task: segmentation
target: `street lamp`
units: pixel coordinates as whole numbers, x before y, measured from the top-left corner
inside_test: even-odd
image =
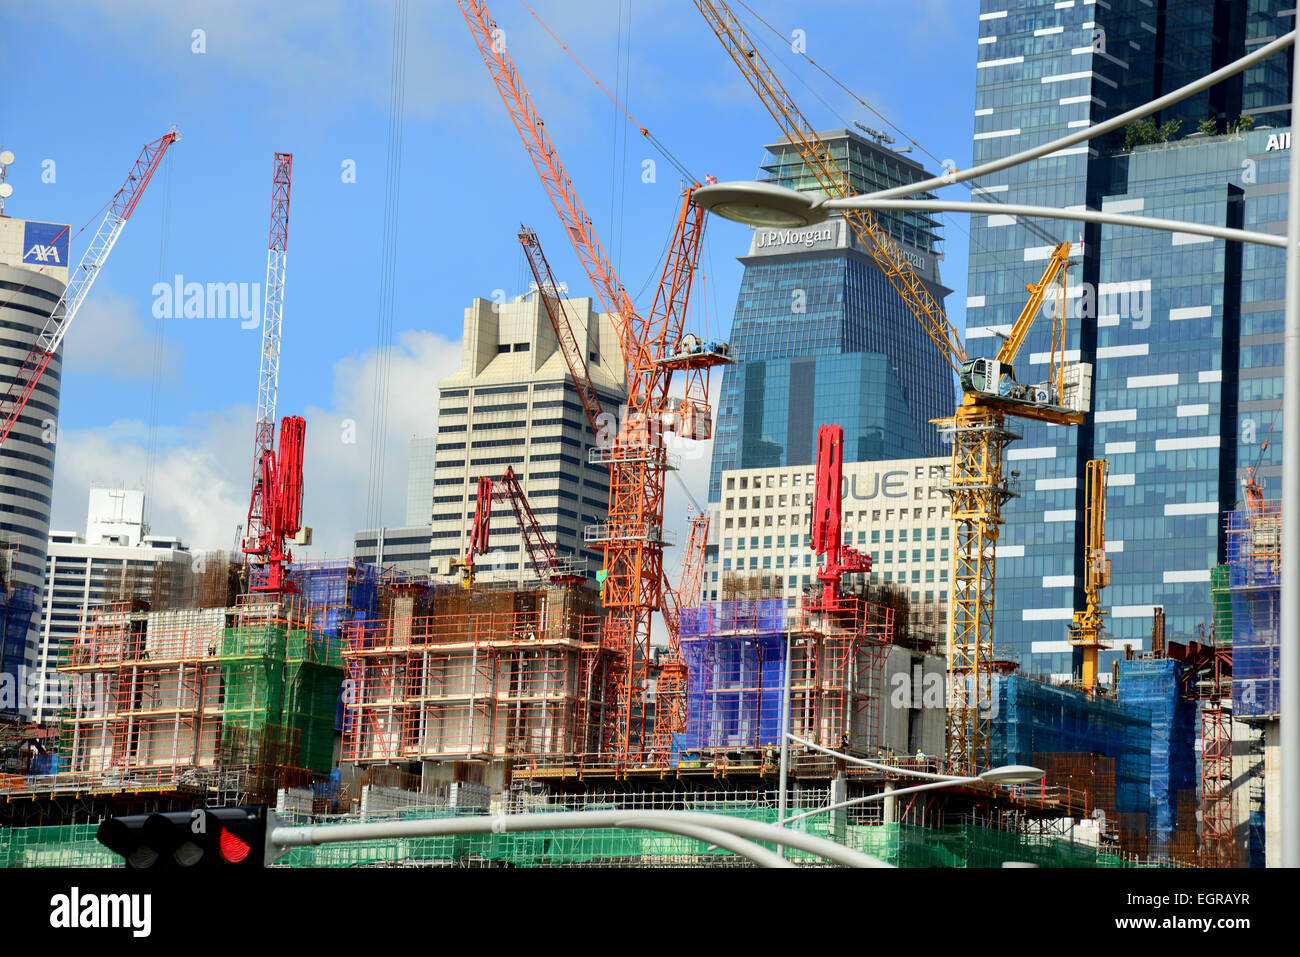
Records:
[[[849,210],[959,212],[1050,218],[1101,224],[1154,229],[1285,248],[1288,237],[1226,227],[1085,209],[1064,210],[1055,208],[990,201],[978,202],[935,199],[896,199],[867,195],[825,198],[765,182],[733,181],[702,187],[693,196],[697,205],[724,218],[758,227],[798,228],[824,222],[833,213]]]
[[[782,781],[777,824],[783,827],[791,822],[815,815],[851,806],[919,792],[961,785],[978,783],[1005,786],[1033,783],[1042,779],[1046,771],[1027,765],[1008,765],[990,769],[973,776],[948,775],[902,768],[853,756],[824,747],[802,737],[785,732],[783,744],[792,742],[850,763],[877,770],[904,774],[908,776],[926,780],[927,783],[899,790],[881,792],[818,808],[786,818],[784,775]],[[780,848],[777,852],[783,854],[784,849]]]
[[[931,779],[926,783],[897,790],[883,791],[813,809],[778,821],[783,827],[795,821],[831,811],[926,791],[970,784],[986,784],[1008,786],[1018,784],[1026,784],[1041,780],[1045,775],[1045,771],[1031,766],[1021,765],[1010,765],[994,768],[974,776],[941,775],[916,772],[868,762],[845,755],[837,755],[851,762]],[[816,748],[831,754],[837,754],[829,749]]]
[[[728,219],[754,226],[793,228],[815,224],[828,218],[828,213],[824,208],[826,199],[768,182],[733,181],[709,185],[697,189],[693,196],[694,203],[703,209]]]

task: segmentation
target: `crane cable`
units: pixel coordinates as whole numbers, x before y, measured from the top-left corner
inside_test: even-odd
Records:
[[[944,169],[948,169],[938,157],[850,88],[804,51],[798,51],[803,58],[860,105],[879,118],[906,140]],[[1039,238],[1056,245],[1059,241],[1040,225],[1032,221],[1021,221],[1021,225]],[[756,19],[785,42],[786,38],[770,23],[757,13],[743,0],[736,1]],[[791,71],[793,75],[829,109],[838,116],[838,112],[834,110],[805,82]],[[1004,203],[997,195],[981,191],[981,198],[994,203]],[[972,180],[962,182],[973,194],[978,188]]]
[[[681,174],[692,182],[700,182],[668,148],[645,127],[636,121],[616,95],[610,93],[582,62],[563,42],[528,4],[525,0],[520,0],[522,5],[592,81],[619,109],[626,117],[663,157],[669,161]]]
[[[366,519],[368,528],[378,529],[382,525],[386,442],[391,373],[393,322],[395,288],[404,104],[406,78],[407,0],[395,0],[392,45],[384,215],[382,231],[379,302],[377,323],[375,374],[372,396],[369,469]]]
[[[153,344],[152,371],[148,427],[148,445],[144,483],[144,506],[143,524],[146,531],[149,527],[149,510],[152,499],[158,448],[158,435],[161,386],[165,338],[164,333],[164,322],[160,314],[156,323]],[[165,283],[168,258],[171,223],[173,155],[169,150],[165,160],[164,191],[161,219],[161,235],[158,268],[159,283]]]

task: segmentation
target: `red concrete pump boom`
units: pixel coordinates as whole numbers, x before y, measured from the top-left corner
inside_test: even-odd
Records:
[[[842,512],[843,486],[843,429],[835,425],[823,425],[818,429],[815,494],[811,523],[811,549],[824,560],[816,576],[821,584],[821,594],[808,606],[814,610],[831,612],[843,610],[842,597],[840,589],[842,576],[847,573],[871,572],[872,557],[843,544]]]

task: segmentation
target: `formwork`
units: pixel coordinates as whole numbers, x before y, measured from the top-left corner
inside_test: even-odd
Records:
[[[675,756],[772,748],[780,745],[787,648],[790,655],[790,732],[824,747],[867,753],[880,746],[880,707],[884,670],[893,634],[893,609],[854,599],[846,599],[847,610],[842,617],[786,608],[784,599],[722,601],[680,611],[680,646],[688,670],[687,729],[674,744]]]
[[[1116,701],[1012,674],[996,682],[997,713],[991,716],[991,761],[994,766],[1009,764],[1033,764],[1035,754],[1054,753],[1094,754],[1113,760],[1114,811],[1125,814],[1146,813],[1149,801],[1151,738],[1150,718],[1145,711],[1129,708]]]
[[[1226,530],[1227,546],[1228,588],[1231,602],[1232,639],[1233,713],[1237,718],[1273,718],[1279,713],[1280,557],[1281,507],[1277,502],[1264,502],[1253,508],[1228,513]]]
[[[1150,736],[1149,759],[1149,807],[1133,809],[1146,812],[1152,837],[1151,853],[1160,853],[1171,849],[1175,831],[1181,832],[1178,841],[1186,841],[1185,833],[1190,832],[1194,850],[1196,830],[1195,810],[1181,816],[1177,802],[1178,793],[1197,787],[1195,740],[1199,731],[1195,704],[1182,694],[1183,665],[1176,660],[1164,658],[1145,658],[1119,661],[1118,699],[1121,705],[1145,712],[1149,717]]]
[[[368,621],[352,621],[343,625],[343,657],[347,665],[346,716],[343,739],[343,760],[362,764],[422,760],[482,760],[510,757],[522,768],[572,764],[579,766],[597,754],[601,721],[614,702],[607,682],[614,653],[601,645],[601,621],[596,594],[580,587],[522,589],[486,588],[469,589],[435,587],[426,593],[395,591],[391,597],[392,616]]]

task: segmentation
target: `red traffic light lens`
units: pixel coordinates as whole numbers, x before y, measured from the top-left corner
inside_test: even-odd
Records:
[[[222,828],[219,838],[219,847],[222,858],[229,863],[236,864],[243,862],[248,856],[251,850],[251,846],[226,829]]]

